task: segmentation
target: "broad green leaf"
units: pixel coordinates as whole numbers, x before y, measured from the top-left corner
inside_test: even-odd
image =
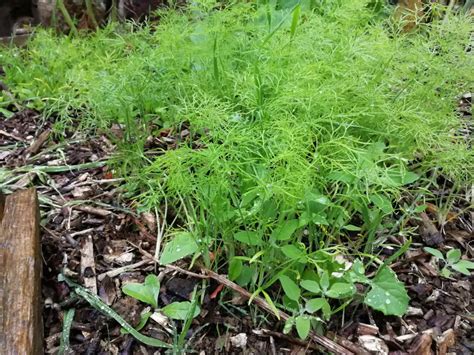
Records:
[[[280,226],[275,229],[272,234],[272,239],[281,241],[290,239],[291,237],[298,228],[299,226],[299,221],[295,219],[291,220],[289,220],[282,223],[284,224]]]
[[[319,294],[321,293],[321,289],[319,285],[316,281],[310,280],[303,280],[300,282],[300,286],[305,289],[315,294]]]
[[[420,205],[414,208],[416,209],[412,210],[416,213],[420,213],[425,211],[427,207],[427,205]]]
[[[447,252],[446,257],[447,261],[451,264],[453,264],[459,261],[461,257],[461,251],[458,249],[452,249]]]
[[[312,192],[307,192],[305,195],[305,199],[308,203],[309,204],[317,204],[321,206],[327,206],[331,203],[329,199],[318,191],[310,191]],[[321,208],[320,208],[315,211],[321,211]]]
[[[363,302],[386,315],[391,315],[402,316],[406,311],[408,306],[409,298],[403,283],[398,280],[394,272],[387,267],[383,267],[374,278],[371,282],[371,289],[367,294]]]
[[[352,269],[354,272],[360,275],[365,275],[365,267],[361,260],[360,259],[356,259],[353,264]]]
[[[312,299],[307,302],[305,308],[308,313],[312,313],[316,312],[321,309],[327,304],[327,300],[323,298],[314,298],[316,299]]]
[[[161,255],[160,260],[160,265],[166,265],[174,262],[192,254],[198,251],[198,246],[194,238],[191,233],[186,232],[182,232],[174,236],[172,240],[167,243]]]
[[[352,296],[355,292],[355,288],[352,284],[346,283],[334,283],[326,293],[325,293],[328,297],[337,299],[342,298],[344,298]]]
[[[457,264],[462,266],[468,269],[474,269],[474,262],[466,260],[460,260]]]
[[[262,244],[262,240],[260,234],[255,231],[241,231],[234,234],[234,239],[242,243],[253,246],[257,246]]]
[[[241,260],[237,258],[232,258],[229,264],[229,268],[228,275],[229,279],[232,281],[236,280],[240,275],[242,271],[243,266]]]
[[[400,171],[395,168],[394,169],[388,170],[387,173],[387,177],[388,179],[386,181],[388,185],[395,186],[401,186],[413,183],[414,182],[419,179],[418,175],[412,172],[406,171]]]
[[[326,215],[318,214],[314,214],[313,212],[311,219],[312,222],[317,225],[329,225],[329,224],[325,216]]]
[[[162,308],[161,311],[167,316],[172,319],[179,320],[186,320],[189,316],[189,314],[193,306],[191,302],[186,301],[184,302],[174,302]],[[194,312],[193,318],[197,317],[200,313],[200,308],[196,305]]]
[[[348,184],[348,185],[353,183],[355,181],[356,177],[356,176],[347,172],[338,171],[334,171],[328,174],[327,178],[330,180],[341,182]]]
[[[285,256],[291,259],[298,259],[306,255],[303,251],[294,245],[286,245],[282,247],[281,246],[281,250]]]
[[[157,302],[158,296],[160,289],[160,284],[158,279],[156,275],[148,275],[145,279],[144,283],[129,283],[125,284],[122,288],[122,292],[127,295],[143,302],[151,305],[152,307],[157,308]]]
[[[457,263],[450,266],[455,270],[467,276],[470,276],[471,272],[470,269],[474,269],[474,263],[470,261],[464,260],[462,260]]]
[[[444,256],[443,255],[439,250],[432,248],[428,247],[424,247],[424,250],[429,253],[436,257],[437,258],[441,260],[444,260]]]
[[[263,219],[268,220],[273,220],[276,218],[278,211],[278,206],[276,202],[272,199],[268,199],[270,200],[265,201],[262,205],[261,215]]]
[[[285,293],[290,299],[297,301],[299,300],[301,292],[299,288],[295,282],[287,276],[283,275],[280,275],[279,279]]]
[[[297,332],[300,338],[304,340],[305,339],[306,339],[309,333],[311,325],[309,317],[305,315],[301,315],[297,317],[295,321]]]
[[[259,194],[259,190],[257,189],[253,189],[243,194],[242,197],[241,207],[247,207]]]
[[[406,174],[402,177],[402,181],[404,185],[413,183],[419,179],[419,175],[415,174],[417,173],[410,172],[406,172]]]

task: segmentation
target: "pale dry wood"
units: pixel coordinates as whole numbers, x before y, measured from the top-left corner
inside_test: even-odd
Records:
[[[28,154],[32,155],[37,154],[43,145],[48,139],[50,134],[50,130],[45,130],[39,135],[37,139],[32,142],[31,144],[27,149]]]
[[[81,248],[81,262],[80,267],[81,271],[81,275],[83,278],[85,287],[90,290],[93,294],[97,294],[97,287],[96,274],[94,254],[93,247],[93,243],[92,236],[88,235],[83,242]]]
[[[74,205],[73,208],[80,211],[90,214],[95,215],[102,217],[106,217],[111,214],[112,214],[112,212],[108,210],[100,208],[89,206],[83,205],[85,206],[79,205]]]
[[[395,11],[395,19],[404,21],[403,28],[403,32],[408,32],[412,30],[416,27],[418,21],[423,15],[423,0],[400,0]]]
[[[42,354],[43,337],[41,311],[41,266],[39,228],[39,215],[37,195],[34,188],[17,192],[5,198],[0,230],[0,348],[0,352],[7,354]]]

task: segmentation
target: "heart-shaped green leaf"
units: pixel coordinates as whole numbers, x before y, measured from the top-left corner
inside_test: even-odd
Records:
[[[394,272],[387,267],[383,267],[374,278],[371,282],[371,289],[365,297],[364,302],[371,307],[387,315],[393,315],[400,316],[405,313],[408,307],[409,298],[406,290],[403,284],[397,278]]]
[[[181,232],[183,233],[176,234],[171,241],[168,242],[165,247],[160,258],[160,264],[165,265],[172,263],[194,253],[198,250],[198,246],[194,238],[191,233],[185,232]]]
[[[294,325],[295,321],[294,317],[289,317],[286,321],[284,326],[283,331],[284,334],[288,334],[291,330]]]
[[[152,307],[157,308],[157,301],[160,289],[160,284],[158,279],[156,275],[148,275],[145,279],[144,283],[129,283],[125,284],[122,288],[122,292],[127,295],[143,302],[151,305]]]

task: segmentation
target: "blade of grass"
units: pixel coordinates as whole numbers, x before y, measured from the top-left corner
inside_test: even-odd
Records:
[[[290,31],[290,37],[292,41],[294,37],[295,36],[298,23],[300,15],[301,9],[301,5],[299,4],[293,9],[292,19]]]
[[[170,345],[160,340],[146,336],[141,334],[137,331],[129,324],[117,313],[111,308],[107,305],[97,296],[88,291],[87,289],[73,282],[62,274],[62,279],[71,287],[73,288],[75,293],[89,303],[93,307],[105,315],[112,318],[116,321],[127,331],[135,338],[139,341],[145,344],[153,347],[166,348],[171,348]]]
[[[71,327],[75,312],[75,309],[69,309],[64,316],[63,323],[63,329],[61,334],[60,345],[58,352],[59,355],[62,355],[67,354],[70,349],[70,333]]]

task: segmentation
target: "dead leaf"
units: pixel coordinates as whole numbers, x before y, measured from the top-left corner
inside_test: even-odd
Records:
[[[456,337],[455,333],[453,329],[448,329],[441,335],[436,338],[437,348],[437,355],[446,355],[448,348],[449,348],[455,345],[456,341]]]
[[[410,348],[408,352],[409,354],[424,355],[431,355],[431,349],[432,339],[431,335],[427,334],[423,334],[417,338],[414,342]]]
[[[383,340],[379,338],[372,335],[361,335],[363,336],[359,336],[358,341],[361,346],[366,350],[373,354],[388,355],[389,351],[388,347]]]

